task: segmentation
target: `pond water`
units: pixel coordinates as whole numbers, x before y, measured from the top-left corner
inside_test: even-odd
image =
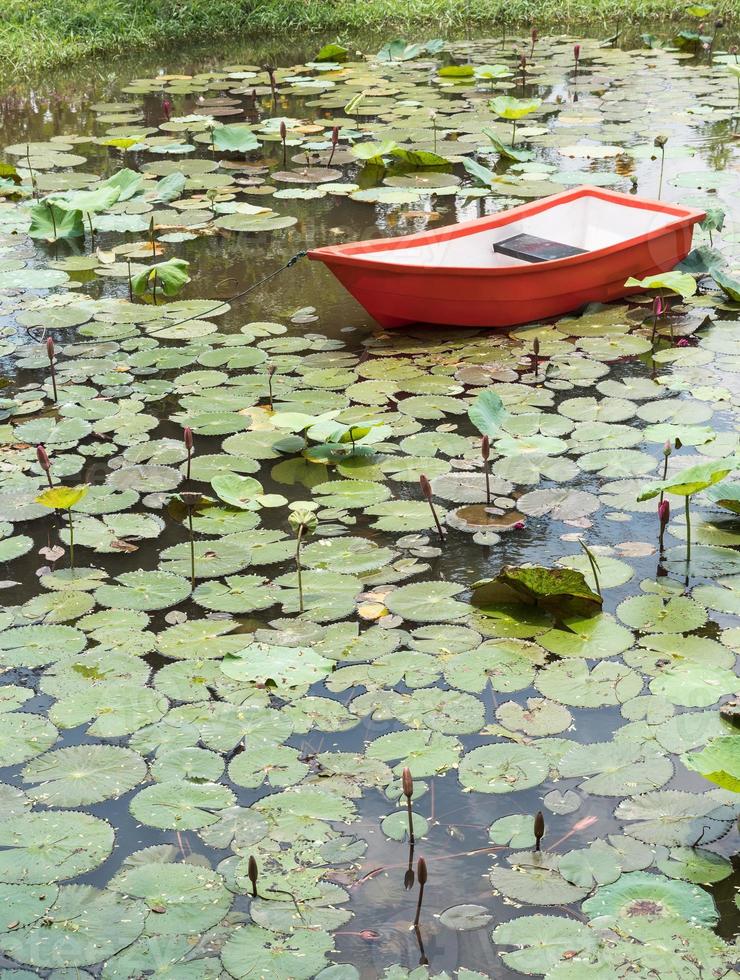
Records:
[[[737,922],[737,746],[718,711],[737,689],[739,539],[733,406],[738,374],[737,86],[725,37],[709,52],[560,36],[462,40],[376,58],[381,43],[363,41],[344,64],[312,62],[318,48],[239,44],[215,53],[196,48],[95,65],[7,88],[3,101],[4,181],[22,179],[21,195],[0,196],[0,452],[2,783],[0,787],[0,975],[11,977],[428,977],[721,977],[729,974]],[[498,211],[584,182],[707,209],[715,227],[696,228],[690,270],[667,315],[653,316],[655,291],[507,333],[448,329],[383,333],[322,266],[304,260],[260,284],[308,247],[418,231]],[[507,157],[511,127],[488,103],[498,96],[533,101]],[[660,548],[657,495],[637,501],[666,474],[671,513]],[[689,561],[679,472],[695,464]],[[401,778],[406,765],[413,776],[413,845]],[[481,434],[490,435],[491,504],[487,503]],[[442,157],[416,170],[398,148]],[[428,476],[444,539],[419,487]],[[536,813],[545,815],[541,851],[534,850]],[[429,875],[418,915],[420,857]],[[517,572],[525,564],[545,568],[537,582]],[[262,65],[275,64],[276,94]]]

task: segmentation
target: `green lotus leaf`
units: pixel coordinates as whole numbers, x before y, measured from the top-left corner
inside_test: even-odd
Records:
[[[210,133],[210,141],[217,150],[233,151],[241,154],[245,154],[260,148],[260,144],[250,126],[242,124],[233,124],[214,127]]]
[[[234,804],[235,796],[226,786],[210,783],[193,783],[186,780],[171,780],[145,788],[135,795],[130,804],[130,810],[135,819],[146,825],[163,829],[192,830],[211,825],[218,820],[218,812]]]
[[[465,617],[468,613],[468,607],[453,598],[463,591],[463,587],[452,583],[429,581],[398,587],[386,597],[385,604],[390,611],[408,620],[415,622],[434,622],[440,618],[456,620]]]
[[[701,773],[704,777],[722,788],[736,792],[740,792],[740,741],[735,733],[710,740],[701,752],[685,754],[681,759],[687,767]]]
[[[535,746],[517,745],[486,745],[472,750],[465,755],[459,764],[459,777],[462,785],[468,789],[480,792],[499,793],[506,793],[539,785],[547,777],[549,766],[547,759]]]
[[[583,910],[592,919],[603,915],[661,917],[678,917],[693,923],[712,925],[716,922],[718,915],[711,896],[698,886],[642,871],[636,871],[623,876],[617,882],[600,887],[595,895],[583,903]]]
[[[105,821],[85,813],[49,812],[14,814],[4,820],[0,833],[0,880],[10,883],[41,884],[75,877],[99,866],[111,853],[114,840],[113,828]]]
[[[44,755],[28,763],[23,771],[24,782],[30,785],[29,794],[34,800],[47,806],[75,807],[121,796],[142,781],[146,774],[146,765],[139,755],[130,750],[107,745],[82,745],[60,749]]]
[[[223,964],[233,978],[246,978],[256,970],[260,975],[278,980],[305,980],[316,975],[327,963],[326,954],[333,949],[333,939],[327,932],[299,929],[290,936],[281,935],[255,925],[247,925],[235,930],[224,946],[221,953]]]
[[[656,483],[643,490],[638,497],[638,501],[648,500],[653,498],[662,492],[683,496],[689,496],[717,484],[740,465],[740,459],[732,457],[727,459],[714,460],[685,468],[667,480]]]
[[[170,573],[153,571],[137,571],[124,573],[116,577],[117,585],[102,585],[95,591],[95,599],[101,605],[110,607],[144,611],[166,609],[183,601],[190,593],[190,583],[184,578]]]
[[[491,871],[490,876],[493,887],[506,897],[524,903],[542,906],[569,904],[580,900],[588,894],[589,889],[574,885],[564,879],[558,871],[559,856],[536,852],[526,852],[513,855],[508,860],[514,865],[512,868],[496,867]]]
[[[333,661],[320,656],[309,648],[293,647],[279,647],[258,643],[254,643],[243,647],[239,652],[225,656],[222,665],[223,672],[228,676],[238,680],[282,689],[311,684],[325,677],[334,667]]]
[[[30,210],[31,224],[28,233],[31,238],[54,242],[63,238],[76,238],[83,237],[85,232],[82,212],[62,209],[57,203],[47,200],[33,205]]]
[[[573,954],[581,955],[597,947],[598,939],[584,924],[565,917],[534,914],[499,924],[492,933],[492,941],[498,945],[519,947],[516,951],[502,953],[502,959],[511,969],[524,973],[537,975],[548,973],[552,967],[573,958]]]

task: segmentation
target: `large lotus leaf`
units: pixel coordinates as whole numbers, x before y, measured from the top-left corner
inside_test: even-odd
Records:
[[[319,655],[309,648],[274,646],[262,643],[253,643],[243,647],[238,653],[226,655],[222,663],[222,670],[228,676],[244,682],[282,689],[307,685],[322,680],[334,667],[334,662]]]
[[[193,593],[193,601],[208,610],[236,614],[244,614],[268,608],[278,602],[281,592],[280,588],[258,575],[227,576],[224,582],[216,581],[202,582]]]
[[[76,877],[95,868],[103,862],[112,851],[114,839],[113,828],[105,821],[87,814],[49,811],[40,813],[24,813],[6,816],[0,829],[0,880],[11,883],[39,884]]]
[[[496,711],[496,718],[507,728],[513,730],[519,730],[532,737],[537,737],[560,733],[568,728],[572,722],[572,717],[569,711],[561,705],[543,698],[529,698],[525,706],[512,701],[503,703]]]
[[[59,891],[59,886],[52,884],[40,885],[10,884],[1,884],[0,889],[0,896],[2,900],[2,910],[0,914],[0,930],[4,932],[26,926],[46,915],[57,899]],[[1,971],[0,976],[7,975],[7,971]]]
[[[730,473],[737,469],[740,464],[740,457],[732,457],[725,459],[714,460],[686,467],[664,481],[653,484],[641,492],[637,499],[641,501],[653,498],[662,492],[683,496],[688,496],[708,488],[718,483]]]
[[[22,763],[45,751],[53,746],[58,736],[57,729],[49,720],[41,715],[25,712],[12,712],[3,715],[0,733],[0,758],[3,766],[10,766]]]
[[[242,124],[233,124],[215,127],[211,131],[210,136],[212,145],[218,150],[234,151],[243,154],[257,149],[261,146],[250,126]]]
[[[207,579],[238,573],[251,564],[252,554],[248,538],[242,534],[233,534],[217,540],[194,541],[192,554],[189,543],[178,544],[162,550],[160,554],[162,561],[162,572],[185,577],[191,574],[192,555],[194,552],[194,577],[198,579]]]
[[[84,236],[83,214],[79,211],[62,209],[58,204],[47,200],[33,205],[30,210],[31,224],[28,233],[29,237],[50,242],[54,242],[63,238],[78,238]],[[28,285],[27,281],[22,285]]]
[[[235,621],[199,619],[182,622],[160,632],[157,637],[157,648],[162,655],[174,659],[203,659],[220,658],[240,650],[247,644],[247,638],[232,634],[236,626]]]
[[[416,651],[411,652],[404,650],[376,657],[370,664],[357,664],[338,668],[327,681],[327,688],[333,692],[339,692],[362,685],[369,690],[391,689],[402,682],[409,688],[426,687],[439,679],[441,668],[436,658]]]
[[[463,586],[452,583],[427,581],[415,583],[397,588],[386,597],[385,604],[390,611],[408,620],[415,622],[435,622],[441,618],[451,620],[461,619],[468,614],[469,607],[453,598],[463,591]]]
[[[461,761],[459,767],[459,777],[463,786],[474,791],[494,793],[506,793],[539,785],[547,776],[549,769],[548,759],[534,746],[510,744],[493,744],[479,747],[466,754]]]
[[[564,905],[578,901],[588,894],[589,889],[571,884],[559,874],[558,868],[559,858],[554,854],[533,852],[513,855],[509,860],[514,866],[512,868],[496,867],[489,873],[493,887],[506,897],[516,901],[539,906]]]
[[[687,767],[701,773],[704,777],[722,788],[736,792],[740,792],[740,737],[736,734],[730,734],[711,740],[700,753],[689,753],[683,756],[682,760]]]
[[[567,660],[552,664],[545,670],[539,672],[536,682],[537,689],[547,697],[567,705],[579,707],[596,707],[618,704],[630,700],[639,694],[643,685],[642,677],[631,669],[618,663],[607,661],[599,662],[590,672],[587,665],[581,660]]]
[[[124,869],[113,878],[108,887],[113,891],[131,898],[142,899],[155,914],[149,917],[146,931],[164,935],[201,933],[214,926],[227,914],[233,898],[226,888],[220,875],[204,867],[188,864],[168,864],[165,870],[155,864],[147,864]]]
[[[697,884],[709,884],[726,879],[732,872],[732,864],[730,860],[712,850],[699,848],[683,847],[677,847],[671,849],[668,853],[656,860],[656,865],[661,872],[672,878],[677,878]]]
[[[527,604],[542,607],[560,616],[581,612],[594,612],[600,610],[603,598],[588,587],[583,575],[577,570],[548,568],[541,566],[509,566],[504,567],[495,579],[477,582],[474,601],[477,606],[484,606],[491,602],[520,601]]]
[[[105,745],[81,745],[61,749],[44,755],[30,762],[23,771],[24,782],[31,785],[28,791],[30,798],[47,806],[75,807],[121,796],[142,781],[146,775],[146,764],[138,754],[128,749]]]
[[[404,767],[409,767],[414,775],[418,777],[430,776],[444,772],[456,766],[462,747],[457,738],[423,730],[413,731],[406,730],[398,732],[391,732],[376,739],[368,745],[366,756],[388,762],[395,761],[394,772],[400,776]]]
[[[583,910],[591,919],[604,915],[613,915],[627,919],[632,916],[661,917],[676,917],[696,923],[714,925],[718,916],[712,897],[698,886],[659,875],[641,871],[634,871],[611,884],[603,886],[583,904]]]
[[[307,567],[332,571],[347,574],[360,574],[388,565],[397,553],[388,548],[380,547],[367,538],[352,536],[341,536],[343,537],[321,539],[309,544],[302,549],[301,556],[302,563]]]
[[[304,608],[306,617],[317,622],[329,622],[344,618],[355,610],[355,601],[362,588],[360,579],[355,576],[323,570],[309,570],[302,573],[302,577]],[[285,613],[298,613],[300,606],[297,573],[290,572],[277,578],[273,582],[282,589],[280,599]]]
[[[300,760],[300,751],[290,747],[276,745],[265,749],[259,756],[253,753],[245,752],[236,756],[229,766],[229,777],[234,784],[251,788],[259,788],[265,784],[273,789],[298,784],[309,772],[309,766]]]
[[[449,684],[464,691],[483,692],[489,683],[496,692],[508,693],[524,689],[532,685],[538,668],[545,664],[546,655],[540,646],[516,638],[487,641],[472,651],[466,651],[449,659],[444,668],[445,678]]]
[[[406,533],[429,530],[435,527],[434,518],[426,501],[404,500],[389,500],[366,507],[366,513],[376,518],[373,526],[380,530],[395,532],[402,531]],[[437,512],[440,522],[444,520],[445,512],[437,508]]]
[[[595,512],[600,506],[598,498],[592,494],[577,490],[555,489],[533,490],[517,500],[517,508],[526,515],[536,517],[548,515],[557,520],[570,521],[587,516]]]
[[[645,750],[637,743],[623,739],[618,741],[577,745],[564,755],[558,766],[560,775],[566,778],[584,776],[590,777],[579,784],[580,791],[594,795],[619,796],[631,795],[656,789],[668,782],[673,773],[672,763],[665,755],[649,750]]]
[[[322,482],[312,487],[313,493],[320,495],[322,506],[339,509],[352,508],[364,508],[372,504],[380,503],[390,497],[390,490],[382,484],[377,482],[358,480],[334,480],[327,482]]]
[[[333,949],[333,939],[327,932],[299,929],[290,936],[281,935],[255,925],[246,925],[236,930],[227,941],[221,953],[223,963],[231,976],[237,978],[248,978],[256,972],[259,976],[269,977],[273,980],[308,980],[319,972],[327,963],[326,954]]]
[[[104,585],[95,590],[95,598],[100,605],[108,607],[147,611],[166,609],[183,601],[190,593],[191,589],[188,580],[177,575],[158,571],[136,571],[120,574],[116,579],[117,585]]]
[[[573,616],[562,617],[562,629],[552,629],[538,636],[537,641],[542,647],[561,657],[583,657],[587,659],[600,659],[617,655],[629,649],[633,642],[633,633],[619,624],[608,613],[585,618]]]
[[[373,720],[380,721],[395,719],[404,724],[417,727],[421,726],[447,734],[467,734],[480,730],[484,722],[484,708],[480,699],[455,691],[446,691],[436,688],[416,689],[411,694],[383,691],[373,691],[355,698],[351,704],[353,710],[359,714],[372,713]]]
[[[468,410],[468,415],[471,421],[481,434],[495,437],[507,415],[507,411],[501,398],[493,390],[487,389],[479,394]]]
[[[501,924],[492,932],[492,940],[498,946],[518,946],[517,951],[501,953],[503,961],[513,970],[530,975],[547,973],[553,966],[595,948],[598,943],[598,936],[582,923],[563,916],[549,916],[536,914],[517,918]]]
[[[625,800],[617,806],[615,813],[616,819],[628,822],[625,829],[630,835],[647,844],[654,844],[695,846],[699,840],[703,844],[708,844],[724,836],[731,827],[736,815],[735,807],[727,805],[716,794],[724,791],[714,791],[706,793],[693,793],[676,790],[656,790]]]
[[[132,799],[130,806],[131,812],[135,819],[146,825],[163,829],[194,830],[215,823],[218,819],[218,811],[232,806],[235,800],[234,794],[225,786],[211,783],[193,783],[186,780],[172,780],[153,785],[142,790]]]
[[[666,697],[671,703],[693,707],[707,707],[714,704],[726,694],[733,693],[737,688],[737,679],[734,671],[690,661],[678,661],[667,666],[650,683],[650,690],[654,694]]]
[[[6,669],[17,667],[37,668],[78,653],[85,647],[86,639],[83,633],[74,627],[62,625],[32,625],[0,632],[0,663]]]
[[[7,933],[0,937],[0,949],[17,961],[45,968],[60,967],[76,967],[94,964],[106,959],[132,943],[142,933],[147,911],[142,903],[130,901],[107,890],[100,890],[87,885],[68,885],[60,888],[58,897],[47,918],[36,921],[26,928]]]
[[[201,956],[194,952],[190,936],[144,936],[115,956],[107,960],[101,975],[105,980],[124,980],[143,975],[148,971],[164,980],[219,980],[223,972],[218,956]],[[58,980],[79,980],[76,976],[65,975]]]
[[[698,603],[684,596],[677,596],[666,600],[656,595],[632,596],[617,607],[617,615],[626,625],[644,632],[667,633],[685,633],[703,626],[707,619],[706,609]]]

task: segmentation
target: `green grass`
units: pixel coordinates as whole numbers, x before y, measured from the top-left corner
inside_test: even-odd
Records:
[[[4,0],[0,17],[0,67],[20,74],[66,64],[89,56],[158,48],[169,43],[271,33],[285,36],[290,43],[299,31],[326,34],[328,40],[342,33],[382,30],[386,35],[418,29],[439,36],[456,29],[489,25],[504,11],[510,23],[547,25],[548,20],[562,30],[566,24],[590,21],[613,25],[620,14],[624,21],[678,16],[685,4],[680,0],[563,0],[351,0]],[[729,0],[730,7],[740,8],[740,0]]]

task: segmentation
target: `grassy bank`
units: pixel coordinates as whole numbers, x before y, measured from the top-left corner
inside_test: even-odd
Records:
[[[0,67],[19,73],[65,64],[86,56],[153,48],[176,41],[229,37],[264,32],[283,33],[305,31],[331,34],[371,30],[406,31],[425,28],[437,36],[451,30],[486,25],[505,14],[509,22],[555,24],[562,30],[569,22],[600,21],[614,24],[618,15],[626,20],[677,17],[685,5],[681,0],[630,0],[618,5],[611,0],[5,0],[0,13]],[[740,0],[732,0],[722,6],[740,10]]]

